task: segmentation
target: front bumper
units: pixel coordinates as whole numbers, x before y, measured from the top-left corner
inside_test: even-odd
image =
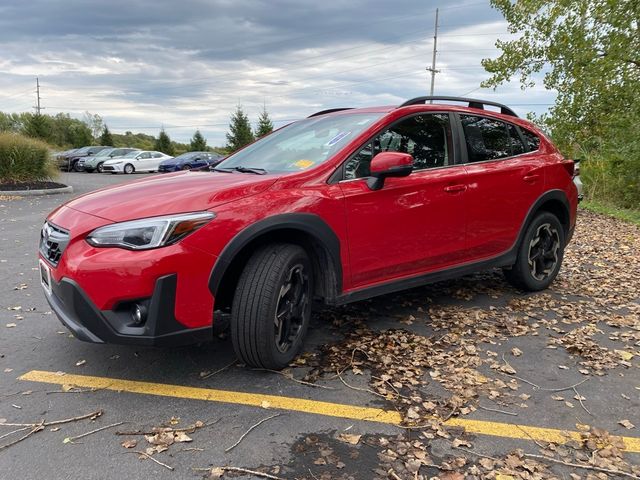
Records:
[[[158,172],[161,173],[168,173],[177,172],[181,170],[181,168],[177,165],[160,165],[158,168]]]
[[[101,311],[93,303],[77,283],[65,277],[58,282],[51,278],[51,293],[44,291],[47,301],[62,323],[79,339],[86,342],[159,346],[170,346],[190,344],[212,340],[212,327],[188,328],[178,322],[174,316],[177,282],[177,274],[170,274],[157,279],[151,298],[146,300],[149,306],[146,321],[140,326],[133,325],[128,308],[116,307],[112,310]]]
[[[113,172],[122,173],[124,168],[124,164],[118,164],[116,165],[103,165],[103,172]]]

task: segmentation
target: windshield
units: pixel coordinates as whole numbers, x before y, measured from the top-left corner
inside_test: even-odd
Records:
[[[140,151],[132,151],[128,153],[127,154],[122,156],[124,158],[135,158],[138,154],[143,153]]]
[[[241,167],[263,169],[270,173],[279,172],[291,172],[304,170],[323,163],[374,122],[383,116],[383,113],[352,113],[336,115],[313,117],[290,124],[236,153],[231,155],[215,168],[221,169]]]
[[[108,155],[116,149],[112,148],[110,149],[105,149],[98,152],[95,156],[98,157],[105,157],[110,156]]]

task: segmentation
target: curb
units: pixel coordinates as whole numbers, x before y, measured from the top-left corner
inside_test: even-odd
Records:
[[[0,196],[31,196],[48,195],[68,193],[73,193],[73,186],[66,186],[64,187],[49,189],[39,189],[27,190],[5,191],[0,191]]]

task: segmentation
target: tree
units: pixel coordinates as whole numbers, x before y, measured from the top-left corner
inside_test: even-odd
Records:
[[[90,112],[86,111],[83,116],[83,121],[89,128],[94,138],[98,138],[102,131],[104,126],[103,120],[101,116],[97,114],[91,114]]]
[[[46,141],[50,135],[51,127],[50,117],[39,114],[29,114],[25,119],[24,129],[26,135],[34,138],[38,138]]]
[[[174,155],[174,149],[170,139],[163,127],[159,134],[158,138],[155,143],[155,150],[162,152],[168,155]]]
[[[101,135],[98,143],[103,146],[113,146],[114,144],[113,138],[107,126],[108,125],[105,125]]]
[[[241,106],[239,104],[231,117],[229,131],[226,135],[227,141],[227,147],[230,152],[233,152],[254,141],[254,137],[248,117],[244,112]]]
[[[204,138],[199,130],[196,131],[191,140],[190,145],[190,151],[207,151],[207,143],[205,138]]]
[[[498,40],[496,45],[502,52],[497,58],[482,60],[483,67],[493,75],[482,84],[486,87],[496,87],[518,75],[523,90],[532,86],[542,76],[544,87],[557,91],[557,99],[549,114],[541,118],[551,132],[554,140],[565,154],[579,156],[589,160],[580,168],[587,182],[587,193],[599,190],[601,198],[617,199],[618,203],[631,206],[640,204],[640,144],[637,140],[637,126],[640,122],[640,34],[638,30],[640,3],[636,0],[576,0],[571,2],[560,0],[491,0],[491,5],[501,11],[508,23],[510,32],[520,34],[516,40]],[[596,168],[602,173],[599,185],[592,184],[589,172]]]
[[[255,134],[256,138],[260,138],[272,132],[274,127],[273,123],[270,118],[265,106],[259,116],[258,121],[257,129]]]

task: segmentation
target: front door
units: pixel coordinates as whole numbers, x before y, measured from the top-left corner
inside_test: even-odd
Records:
[[[465,239],[466,173],[464,166],[454,164],[454,145],[449,114],[443,113],[411,115],[395,123],[368,143],[344,164],[344,180],[339,184],[345,198],[352,286],[358,288],[440,269],[457,263],[463,252]],[[411,154],[414,158],[414,171],[407,178],[387,178],[382,189],[373,191],[366,184],[371,160],[375,154],[385,151],[397,151]]]

